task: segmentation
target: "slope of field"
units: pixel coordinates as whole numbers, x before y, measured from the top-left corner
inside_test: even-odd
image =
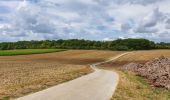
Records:
[[[136,62],[145,62],[154,58],[162,56],[169,57],[170,57],[170,50],[150,50],[146,51],[134,51],[134,52],[130,54],[125,56],[118,59],[117,60],[117,61],[126,62],[133,62],[131,61]]]
[[[36,54],[49,53],[55,52],[64,51],[64,49],[20,49],[18,50],[0,50],[0,56],[8,56],[21,55],[25,55]]]
[[[0,98],[20,97],[22,95],[41,90],[48,87],[76,78],[86,74],[92,72],[88,65],[97,62],[103,61],[121,53],[123,52],[102,51],[92,50],[70,50],[68,51],[59,52],[53,53],[44,54],[32,55],[8,56],[1,56],[0,59],[0,81],[1,79],[0,83]]]
[[[160,88],[156,88],[152,86],[143,78],[135,75],[134,73],[130,72],[125,72],[119,69],[123,66],[123,65],[132,62],[138,62],[143,63],[151,59],[162,56],[169,57],[170,57],[170,50],[151,50],[149,51],[135,51],[132,53],[126,55],[118,59],[113,62],[110,62],[106,64],[104,64],[100,67],[110,70],[117,71],[117,74],[118,72],[120,76],[120,80],[118,86],[118,87],[114,95],[113,96],[113,100],[150,100],[170,100],[170,91],[169,91],[165,89]]]

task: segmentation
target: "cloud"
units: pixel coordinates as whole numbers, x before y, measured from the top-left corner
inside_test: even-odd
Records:
[[[162,31],[163,31],[167,30],[165,29],[169,27],[165,26],[167,27],[163,27],[168,23],[168,21],[166,22],[168,14],[166,13],[160,12],[158,7],[156,8],[154,8],[152,12],[141,20],[140,23],[139,22],[137,26],[134,30],[134,32],[139,33],[151,33],[155,34],[162,33]]]
[[[155,8],[152,13],[151,13],[142,19],[135,30],[135,32],[140,33],[154,33],[158,31],[158,29],[153,26],[156,26],[159,21],[160,21],[162,16],[161,11],[160,13],[158,8]]]
[[[70,39],[74,38],[83,39],[98,40],[115,39],[121,37],[146,38],[154,40],[160,40],[164,41],[165,37],[165,32],[168,37],[170,33],[170,12],[169,7],[170,1],[166,0],[107,0],[107,2],[104,0],[23,0],[14,0],[6,1],[2,0],[4,1],[0,1],[0,8],[2,8],[0,11],[0,34],[1,36],[0,41],[10,41],[25,40],[29,40],[36,39],[34,40],[51,39]]]
[[[170,29],[170,19],[169,17],[166,21],[166,27],[165,25],[166,29]]]
[[[49,34],[52,34],[56,32],[56,29],[54,24],[47,19],[50,17],[44,16],[43,15],[40,7],[32,4],[30,2],[24,1],[25,2],[21,2],[15,10],[15,11],[12,15],[13,20],[5,26],[1,28],[1,32],[5,34],[6,36],[13,37],[20,37],[24,39],[24,38],[31,37],[33,37],[29,35],[37,36],[35,35],[37,34],[44,34],[40,36],[47,37],[48,37]]]
[[[127,32],[132,28],[130,24],[128,23],[125,23],[121,24],[121,29],[123,32]]]
[[[147,5],[155,3],[161,1],[167,1],[165,0],[108,0],[108,2],[105,2],[105,0],[95,0],[95,1],[100,3],[103,4],[108,4],[112,3],[116,4],[114,3],[119,4],[128,4],[126,3],[132,4],[136,4]]]

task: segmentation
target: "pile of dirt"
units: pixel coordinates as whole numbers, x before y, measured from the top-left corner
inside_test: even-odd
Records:
[[[168,89],[169,91],[170,89],[170,58],[167,58],[163,56],[162,57],[156,58],[145,63],[146,64],[132,63],[128,64],[123,66],[123,70],[126,70],[135,72],[139,75],[147,78],[152,83],[153,83],[154,86],[160,87],[164,87]]]

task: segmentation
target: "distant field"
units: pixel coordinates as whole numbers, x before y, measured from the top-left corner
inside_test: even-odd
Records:
[[[105,64],[105,65],[109,66],[113,66],[114,64],[114,67],[119,66],[121,66],[128,63],[132,62],[145,63],[145,62],[154,58],[160,57],[161,56],[170,57],[170,50],[148,50],[144,51],[131,51],[134,52],[127,55],[123,56],[122,57],[117,59],[116,61]]]
[[[41,90],[45,88],[59,84],[66,81],[74,79],[81,76],[92,72],[91,67],[90,69],[89,64],[95,63],[98,62],[103,61],[121,53],[123,52],[115,51],[109,51],[89,50],[68,50],[68,51],[49,53],[45,54],[31,55],[8,56],[0,56],[0,99],[5,98],[9,99],[11,97],[19,97],[29,93]]]
[[[124,62],[128,61],[127,62],[131,61],[144,62],[151,59],[162,56],[169,57],[170,57],[170,50],[150,50],[146,51],[135,51],[132,53],[122,57],[119,59],[117,59],[117,61],[121,61],[123,62],[126,61]]]
[[[48,53],[55,52],[64,51],[64,49],[20,49],[18,50],[0,50],[0,56],[10,56],[19,55],[23,55],[36,54]]]
[[[162,56],[169,57],[170,57],[170,50],[149,50],[147,51],[134,51],[134,52],[124,56],[116,60],[117,61],[110,62],[106,64],[101,65],[102,68],[105,68],[109,70],[117,71],[119,74],[120,78],[117,90],[116,90],[114,95],[113,96],[112,100],[170,100],[170,91],[169,91],[165,89],[152,87],[144,78],[137,76],[134,73],[130,72],[125,72],[119,69],[123,66],[123,65],[128,63],[133,62],[143,63],[151,59]]]

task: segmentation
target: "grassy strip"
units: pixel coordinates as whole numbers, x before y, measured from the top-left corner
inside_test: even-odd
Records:
[[[118,86],[118,87],[114,95],[113,96],[112,100],[170,100],[170,91],[167,90],[162,88],[157,88],[153,87],[147,83],[144,79],[144,78],[137,76],[133,73],[131,72],[124,72],[119,70],[116,72],[118,72],[120,76],[120,80]]]
[[[63,51],[65,51],[65,49],[21,49],[17,50],[1,50],[0,52],[0,56],[8,56],[21,55],[25,55],[36,54],[49,53]]]
[[[132,72],[127,72],[123,71],[118,68],[115,68],[108,66],[103,65],[105,66],[100,66],[100,68],[117,72],[119,75],[119,83],[115,92],[114,95],[113,95],[111,100],[170,100],[170,91],[167,90],[163,88],[159,88],[153,87],[142,77],[134,75],[136,74]]]

